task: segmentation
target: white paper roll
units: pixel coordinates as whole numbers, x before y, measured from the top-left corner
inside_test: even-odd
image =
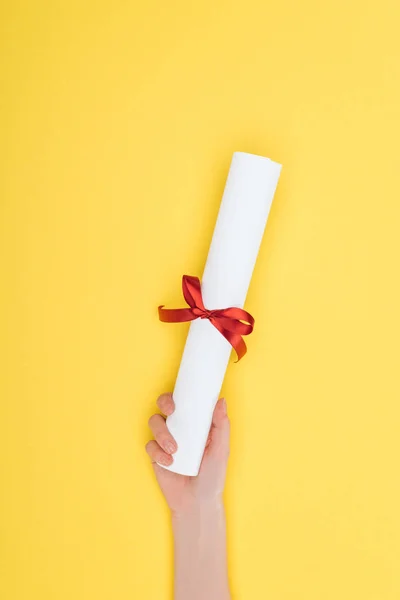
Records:
[[[202,280],[202,293],[205,307],[211,310],[234,306],[243,308],[260,245],[281,170],[281,165],[261,156],[237,152],[233,156]],[[207,319],[198,319],[191,323],[174,390],[175,411],[167,420],[167,425],[178,446],[172,465],[164,468],[183,475],[196,476],[199,470],[211,423],[213,411],[219,396],[232,348],[230,344]]]

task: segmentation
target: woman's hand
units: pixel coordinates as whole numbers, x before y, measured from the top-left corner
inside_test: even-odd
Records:
[[[229,451],[230,426],[226,408],[226,403],[224,399],[217,401],[207,443],[198,477],[185,476],[170,472],[157,464],[171,465],[177,446],[167,427],[164,416],[156,414],[150,418],[149,424],[155,439],[147,443],[146,449],[152,461],[157,480],[171,510],[174,539],[175,569],[175,600],[230,600],[230,596],[227,571],[225,517],[222,499]],[[163,414],[167,416],[173,413],[175,408],[171,393],[159,396],[157,403]]]
[[[165,393],[158,398],[157,405],[163,414],[154,414],[148,422],[155,439],[147,443],[146,449],[152,461],[157,480],[169,506],[173,514],[177,515],[190,512],[200,506],[217,506],[222,505],[222,495],[224,487],[226,470],[229,453],[230,424],[226,408],[226,400],[220,399],[217,403],[214,411],[212,424],[198,477],[179,475],[163,468],[156,463],[171,465],[173,461],[173,455],[178,446],[167,428],[164,415],[168,416],[174,412],[175,408],[174,402],[171,394]]]

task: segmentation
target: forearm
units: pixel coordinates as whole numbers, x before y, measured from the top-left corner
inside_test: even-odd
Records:
[[[175,600],[230,600],[227,572],[225,515],[222,502],[217,501],[211,505],[200,506],[184,514],[173,516],[173,523],[175,558]]]

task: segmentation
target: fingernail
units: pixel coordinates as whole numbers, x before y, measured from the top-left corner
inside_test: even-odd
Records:
[[[166,466],[170,465],[172,461],[170,456],[162,455],[159,460],[160,463]]]
[[[166,441],[164,445],[164,447],[165,449],[168,454],[173,454],[175,451],[176,453],[176,444],[173,443],[175,442],[170,441]]]

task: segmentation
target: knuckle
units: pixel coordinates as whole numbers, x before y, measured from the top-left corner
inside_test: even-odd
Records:
[[[154,425],[156,420],[157,415],[155,414],[152,414],[148,420],[148,424],[151,429]]]
[[[165,400],[162,404],[161,406],[164,413],[168,411],[171,407],[171,403],[172,404],[170,400]]]
[[[159,404],[165,402],[165,400],[168,396],[168,394],[166,393],[161,394],[158,398],[157,403]]]
[[[157,402],[158,406],[162,409],[171,406],[172,402],[172,396],[170,393],[167,393],[163,394],[159,397]]]

